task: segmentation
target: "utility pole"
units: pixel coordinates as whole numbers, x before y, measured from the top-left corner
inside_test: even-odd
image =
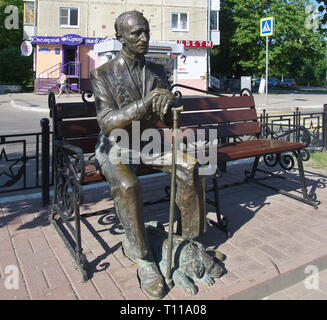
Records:
[[[34,26],[33,36],[36,36],[37,34],[36,22],[37,6],[37,0],[34,0],[33,19],[33,28]]]
[[[207,40],[210,41],[211,39],[211,28],[210,24],[211,16],[211,0],[207,0],[207,7],[208,5],[207,12]],[[210,77],[211,69],[210,65],[211,61],[210,52],[210,48],[208,48],[207,51],[207,88],[209,87],[210,81]]]
[[[266,100],[266,105],[268,105],[268,69],[269,53],[269,36],[266,36],[266,84],[265,82],[266,86],[266,97],[265,102]]]

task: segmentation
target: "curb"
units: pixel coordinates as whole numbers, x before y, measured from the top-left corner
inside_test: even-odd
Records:
[[[49,113],[49,110],[44,108],[36,107],[31,107],[19,105],[16,104],[14,100],[10,100],[10,103],[12,107],[18,109],[26,111],[43,112]]]
[[[294,269],[278,275],[274,278],[263,283],[231,296],[226,299],[231,300],[266,300],[271,295],[305,280],[308,276],[305,270],[307,266],[312,265],[316,266],[320,272],[327,269],[327,256],[325,256],[309,261]]]
[[[278,107],[270,105],[260,105],[256,108],[259,112],[260,111],[266,110],[267,112],[267,108],[286,108],[290,111],[295,111],[298,109],[299,111],[303,111],[307,109],[316,109],[320,108],[323,109],[323,106],[321,105],[300,106],[280,106]],[[280,109],[276,110],[270,110],[268,109],[270,111],[275,111],[279,112],[281,111]]]

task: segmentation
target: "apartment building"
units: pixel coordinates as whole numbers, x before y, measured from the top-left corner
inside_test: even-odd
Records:
[[[89,88],[89,72],[105,61],[101,57],[106,56],[107,60],[115,56],[114,48],[118,48],[115,44],[101,50],[95,50],[96,45],[103,42],[116,42],[115,38],[114,23],[117,16],[124,11],[135,10],[141,11],[149,21],[151,34],[150,35],[153,52],[149,52],[149,57],[156,61],[164,62],[168,68],[176,68],[177,76],[174,81],[206,89],[207,83],[207,68],[208,54],[213,45],[219,45],[219,16],[220,0],[184,0],[178,2],[174,0],[73,0],[69,1],[51,0],[26,0],[24,4],[24,40],[30,40],[34,47],[34,65],[36,73],[36,88],[39,93],[46,93],[56,83],[60,70],[64,70],[69,79],[69,85],[72,90],[84,90]],[[183,50],[173,50],[170,44],[183,44]]]

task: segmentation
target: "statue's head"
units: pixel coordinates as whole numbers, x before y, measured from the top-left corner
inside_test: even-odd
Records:
[[[115,23],[116,38],[121,42],[124,50],[128,53],[135,56],[141,56],[147,53],[149,45],[150,33],[149,23],[142,13],[137,11],[128,11],[119,15]]]

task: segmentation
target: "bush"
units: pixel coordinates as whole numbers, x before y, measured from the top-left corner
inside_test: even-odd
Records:
[[[20,49],[15,47],[7,48],[0,51],[0,83],[11,85],[22,85],[24,89],[27,85],[32,85],[34,81],[33,62],[33,55],[27,57],[20,54]]]

